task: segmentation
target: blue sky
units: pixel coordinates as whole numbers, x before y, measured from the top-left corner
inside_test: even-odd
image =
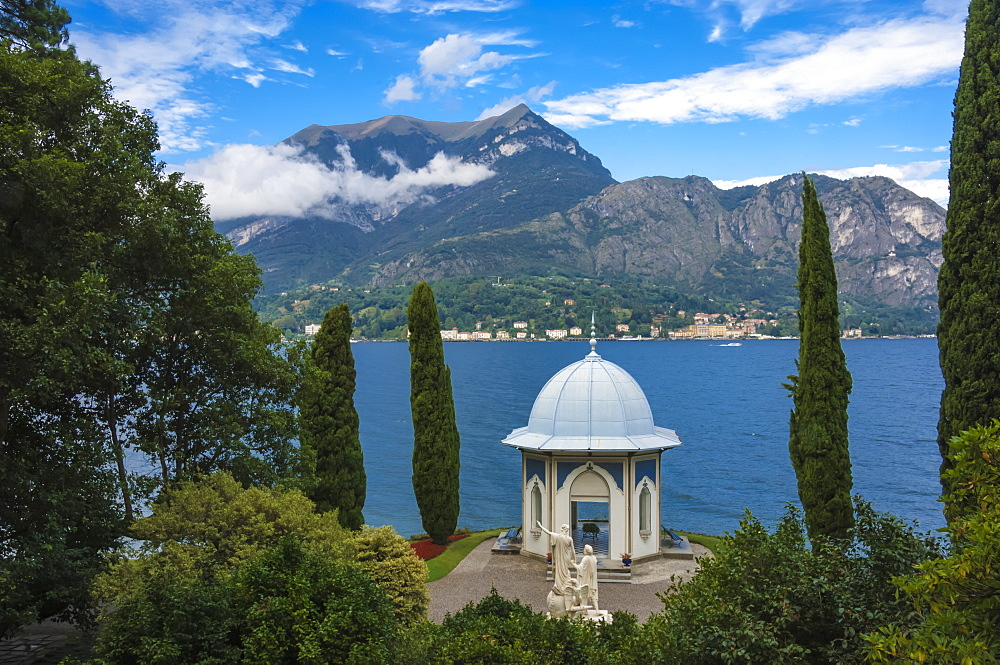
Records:
[[[657,0],[618,2],[503,0],[63,0],[73,17],[70,40],[111,79],[118,97],[153,113],[161,127],[162,160],[204,182],[216,218],[268,211],[265,201],[325,177],[304,156],[271,147],[309,124],[346,124],[398,113],[429,120],[458,121],[489,117],[522,101],[579,140],[622,181],[648,175],[703,175],[726,187],[804,170],[837,176],[886,175],[924,195],[946,204],[951,114],[968,3],[963,0]],[[409,182],[438,184],[461,171],[459,164],[440,164],[439,179],[413,171]],[[317,189],[288,196],[319,196]],[[308,201],[291,211],[308,212]],[[341,177],[348,189],[357,178]]]

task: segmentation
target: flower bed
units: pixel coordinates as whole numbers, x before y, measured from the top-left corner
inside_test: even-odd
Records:
[[[430,538],[410,543],[410,547],[414,549],[419,557],[425,561],[429,560],[439,555],[446,550],[446,546],[436,545]],[[449,543],[468,537],[468,534],[456,534],[448,538]]]

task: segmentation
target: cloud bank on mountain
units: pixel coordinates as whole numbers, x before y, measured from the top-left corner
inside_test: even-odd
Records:
[[[284,144],[265,146],[243,144],[227,146],[205,159],[190,162],[177,169],[185,172],[187,178],[201,183],[214,220],[221,221],[249,216],[335,217],[339,204],[384,205],[401,205],[415,201],[433,189],[444,186],[471,186],[494,175],[490,168],[481,164],[467,163],[458,158],[438,153],[424,167],[410,169],[397,157],[388,152],[382,157],[399,169],[392,178],[366,174],[359,169],[346,146],[339,146],[341,163],[331,167],[302,151],[301,147]]]

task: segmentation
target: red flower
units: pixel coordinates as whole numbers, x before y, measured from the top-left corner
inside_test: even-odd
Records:
[[[410,547],[414,549],[419,557],[425,561],[429,560],[439,555],[446,550],[446,546],[435,545],[430,538],[410,543]],[[451,542],[467,537],[469,534],[458,534],[449,537],[448,541]]]

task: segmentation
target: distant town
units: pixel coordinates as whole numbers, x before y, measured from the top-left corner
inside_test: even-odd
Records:
[[[621,340],[644,340],[667,339],[673,340],[696,339],[726,339],[730,340],[753,339],[777,339],[772,335],[758,333],[758,329],[774,329],[778,324],[777,319],[751,318],[740,318],[729,314],[696,312],[693,316],[695,323],[676,330],[665,330],[654,320],[654,325],[644,326],[646,335],[636,326],[626,323],[617,324],[613,333],[602,335],[600,339]],[[474,330],[442,329],[440,333],[443,341],[461,341],[574,340],[589,339],[589,332],[579,326],[551,329],[536,329],[526,320],[512,321],[511,329],[483,330],[484,322],[476,322]],[[861,328],[842,329],[842,339],[863,337]],[[320,329],[322,324],[309,324],[305,326],[305,335],[313,337]],[[688,313],[680,309],[676,315],[683,319]],[[567,299],[564,304],[571,306],[576,302]]]

